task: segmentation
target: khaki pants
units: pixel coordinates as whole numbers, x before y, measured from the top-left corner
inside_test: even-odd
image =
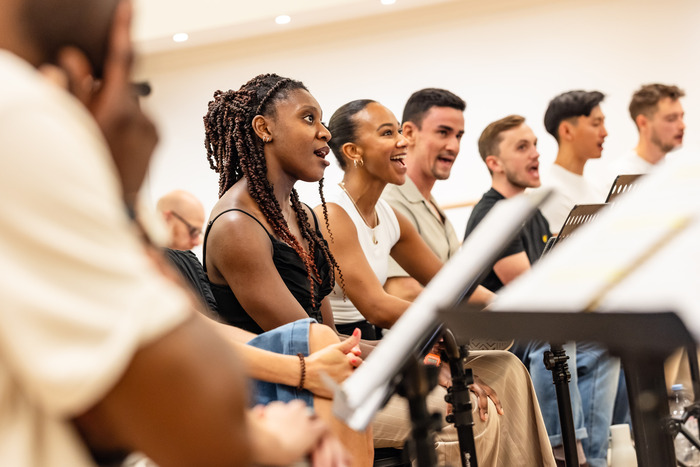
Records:
[[[532,467],[537,466],[555,466],[554,459],[535,393],[528,372],[517,357],[506,351],[471,351],[467,366],[497,393],[503,407],[504,415],[498,415],[493,403],[489,400],[489,417],[485,423],[479,417],[476,396],[472,393],[474,432],[478,464],[483,467],[514,466]],[[410,436],[411,426],[407,401],[395,395],[383,410],[378,413],[372,425],[374,436],[375,448],[389,447],[402,448],[406,438]],[[436,435],[436,445],[438,465],[459,467],[461,462],[456,430],[452,424],[448,425],[443,419],[443,430]],[[428,407],[431,412],[446,413],[445,388],[437,387],[427,399]]]

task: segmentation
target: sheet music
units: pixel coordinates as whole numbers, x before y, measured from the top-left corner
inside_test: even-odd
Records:
[[[687,157],[664,165],[642,179],[637,190],[623,196],[610,208],[606,209],[594,222],[584,226],[535,265],[532,270],[503,289],[491,309],[512,311],[529,310],[560,312],[576,312],[584,310],[607,311],[676,311],[696,339],[700,341],[700,160]]]

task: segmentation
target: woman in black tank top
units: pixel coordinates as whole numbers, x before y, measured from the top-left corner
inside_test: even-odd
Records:
[[[318,221],[309,207],[301,203],[294,187],[296,181],[321,181],[328,163],[330,133],[322,123],[320,106],[302,83],[275,75],[260,75],[242,86],[238,91],[216,92],[205,117],[206,145],[210,165],[219,175],[219,201],[213,209],[204,240],[204,265],[222,316],[229,323],[256,333],[268,330],[301,318],[311,317],[333,327],[332,315],[326,297],[333,287],[335,261],[319,230]]]

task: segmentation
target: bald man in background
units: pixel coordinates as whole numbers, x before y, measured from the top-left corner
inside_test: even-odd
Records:
[[[183,190],[174,190],[161,197],[157,203],[157,210],[162,216],[169,234],[168,248],[176,250],[190,250],[202,244],[203,226],[205,222],[205,211],[201,202],[192,194]]]

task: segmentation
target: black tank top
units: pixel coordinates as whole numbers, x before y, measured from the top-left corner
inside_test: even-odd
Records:
[[[229,209],[220,213],[208,223],[205,234],[203,249],[203,264],[206,272],[206,248],[208,234],[214,222],[223,214],[232,211],[238,211],[248,216],[257,222],[267,233],[273,248],[273,262],[281,277],[289,290],[309,316],[322,323],[320,305],[323,298],[331,292],[331,267],[321,249],[317,247],[313,253],[316,266],[320,281],[314,277],[315,302],[316,306],[312,306],[310,286],[305,265],[302,260],[293,248],[275,237],[251,214],[241,209]],[[216,284],[209,282],[218,306],[218,312],[223,320],[229,324],[257,334],[265,332],[244,309],[229,286]],[[320,241],[326,243],[320,232],[315,214],[311,210],[317,235]]]

